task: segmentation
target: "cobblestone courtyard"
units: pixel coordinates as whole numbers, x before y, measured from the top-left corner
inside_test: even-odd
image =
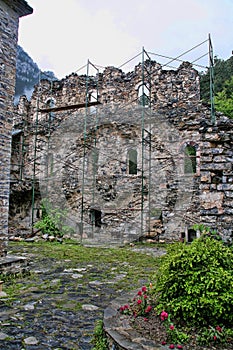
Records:
[[[3,288],[8,294],[6,298],[0,299],[0,348],[6,350],[30,350],[34,349],[39,350],[51,349],[55,350],[62,349],[83,349],[87,350],[92,348],[91,340],[96,320],[102,319],[104,310],[112,300],[127,291],[129,285],[134,289],[148,282],[148,277],[156,263],[155,257],[160,255],[162,251],[155,247],[142,249],[137,247],[126,248],[131,259],[131,262],[120,259],[117,266],[115,259],[110,260],[107,254],[105,262],[97,256],[105,255],[106,249],[96,248],[93,256],[93,248],[85,248],[90,250],[90,255],[88,263],[84,258],[69,258],[69,252],[72,246],[68,245],[70,249],[63,249],[63,258],[57,259],[50,256],[45,257],[41,252],[41,245],[25,244],[14,244],[9,247],[10,253],[28,257],[31,275],[4,283]],[[144,276],[137,271],[132,262],[134,256],[138,256],[150,263],[152,268],[145,266]],[[51,253],[54,247],[51,243]]]

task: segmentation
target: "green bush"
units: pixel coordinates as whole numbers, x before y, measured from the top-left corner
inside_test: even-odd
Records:
[[[41,202],[42,216],[40,220],[35,223],[34,227],[38,229],[40,229],[43,234],[47,234],[50,236],[59,237],[59,238],[63,237],[64,234],[73,233],[74,230],[70,226],[66,225],[64,225],[64,218],[65,220],[67,214],[65,210],[61,210],[57,208],[52,208],[51,204],[46,200],[45,200]]]
[[[205,235],[197,239],[191,245],[179,244],[173,245],[164,258],[158,271],[155,277],[156,281],[155,290],[157,304],[156,308],[159,314],[163,309],[171,314],[174,320],[181,324],[185,324],[189,326],[223,325],[228,326],[232,325],[233,319],[233,271],[232,267],[233,255],[233,251],[221,242]]]

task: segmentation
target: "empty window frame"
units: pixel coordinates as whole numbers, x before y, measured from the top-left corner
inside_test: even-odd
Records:
[[[137,173],[137,151],[133,149],[128,151],[128,173],[134,175],[138,174]]]
[[[89,99],[88,99],[90,103],[95,102],[99,101],[98,100],[98,96],[97,91],[91,91],[89,94]],[[90,114],[93,114],[97,112],[97,107],[95,106],[90,106]]]
[[[48,107],[49,106],[50,108],[54,108],[56,105],[56,101],[53,97],[48,99],[47,99],[46,103]],[[50,111],[52,112],[49,112],[49,120],[50,122],[54,120],[55,116],[54,112]]]
[[[138,91],[138,103],[143,106],[146,107],[150,106],[149,105],[150,97],[149,97],[150,95],[149,90],[145,84],[143,84],[139,86]]]
[[[190,228],[188,230],[188,238],[187,236],[188,240],[188,243],[190,243],[195,239],[197,238],[197,233],[194,229]]]
[[[196,149],[195,147],[191,145],[187,145],[184,150],[184,173],[187,174],[192,174],[196,173],[197,167]]]
[[[91,209],[90,212],[90,214],[91,224],[95,226],[96,227],[101,227],[101,218],[102,214],[100,210],[95,209]]]

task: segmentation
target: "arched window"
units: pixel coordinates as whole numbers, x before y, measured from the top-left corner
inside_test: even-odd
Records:
[[[92,102],[97,102],[98,100],[97,91],[91,91],[89,94],[89,100],[90,104]],[[96,106],[90,106],[90,114],[94,114],[95,113],[97,109]]]
[[[129,150],[128,155],[128,173],[134,175],[138,174],[137,173],[137,151],[135,150]]]
[[[46,101],[47,106],[49,106],[49,108],[54,108],[56,104],[56,100],[52,97],[50,99],[49,97]],[[53,121],[54,117],[55,117],[54,112],[50,111],[52,112],[49,112],[49,121]]]
[[[196,149],[195,147],[191,145],[187,145],[184,150],[184,173],[187,174],[191,174],[196,173],[197,164],[196,157]]]
[[[150,95],[149,90],[145,84],[143,84],[139,86],[138,91],[138,100],[139,104],[145,107],[148,107],[149,105],[150,98],[149,97]]]

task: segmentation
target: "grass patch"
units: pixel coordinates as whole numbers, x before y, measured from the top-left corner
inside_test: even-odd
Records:
[[[4,290],[8,296],[8,300],[12,300],[19,297],[23,292],[25,294],[31,290],[33,286],[43,293],[52,293],[57,291],[66,277],[66,286],[71,283],[74,285],[77,284],[87,285],[90,281],[98,281],[102,284],[106,283],[106,286],[117,291],[121,290],[122,292],[131,290],[140,287],[142,283],[149,283],[152,275],[156,272],[161,259],[141,252],[135,251],[130,246],[109,248],[93,247],[85,247],[72,240],[66,240],[63,244],[51,242],[41,241],[32,243],[24,242],[10,243],[9,250],[15,254],[28,253],[29,257],[38,268],[45,267],[45,270],[51,270],[47,277],[47,272],[42,273],[43,281],[37,282],[41,277],[37,273],[27,276],[14,276],[4,284]],[[53,274],[61,272],[65,269],[74,269],[74,275],[77,268],[82,268],[87,270],[80,273],[84,276],[81,279],[73,280],[69,274],[64,274],[60,276],[61,282],[54,283],[53,278]]]

